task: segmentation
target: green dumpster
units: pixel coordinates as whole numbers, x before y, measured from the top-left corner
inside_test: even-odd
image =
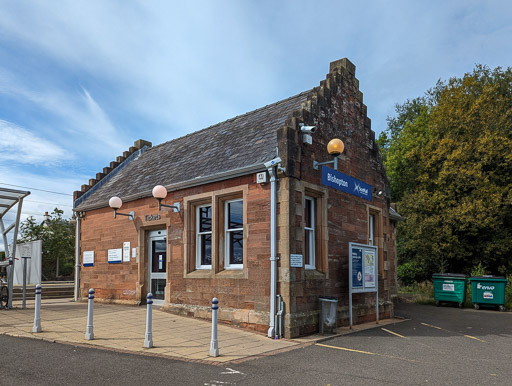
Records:
[[[453,302],[458,303],[459,308],[462,308],[465,300],[466,290],[467,276],[462,274],[443,273],[437,273],[432,276],[434,288],[434,298],[437,306],[439,306],[441,302]]]
[[[478,310],[481,305],[486,306],[498,306],[500,311],[505,311],[505,291],[507,280],[505,277],[486,275],[483,276],[475,277],[470,278],[472,289],[472,301],[474,308]]]

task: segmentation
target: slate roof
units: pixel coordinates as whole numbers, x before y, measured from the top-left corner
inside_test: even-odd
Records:
[[[389,206],[389,213],[390,219],[397,221],[403,221],[406,219],[398,213],[392,206]]]
[[[259,167],[263,171],[263,163],[274,158],[277,144],[277,131],[308,98],[312,91],[310,90],[289,98],[217,124],[204,129],[148,149],[121,169],[105,183],[100,186],[91,188],[92,192],[76,206],[75,211],[86,210],[108,206],[108,200],[113,196],[119,196],[125,201],[150,196],[153,186],[160,184],[170,189],[201,182],[211,180],[212,175],[222,177],[238,170],[240,175],[251,173],[251,167]]]

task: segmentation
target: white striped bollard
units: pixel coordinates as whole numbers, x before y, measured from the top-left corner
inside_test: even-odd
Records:
[[[88,294],[89,292],[88,299],[88,312],[87,327],[85,335],[85,339],[88,340],[93,340],[94,338],[93,325],[93,306],[94,294],[95,292],[93,288],[90,288]]]
[[[147,296],[147,308],[146,329],[144,345],[145,348],[152,348],[153,346],[152,331],[152,311],[153,297],[152,293],[148,293]]]
[[[34,333],[38,333],[42,331],[40,316],[41,298],[41,292],[42,288],[40,284],[39,283],[36,287],[35,292],[35,310],[34,325],[32,331]]]
[[[209,356],[215,357],[219,356],[219,352],[217,334],[217,325],[218,299],[213,297],[212,302],[212,336],[211,340]]]

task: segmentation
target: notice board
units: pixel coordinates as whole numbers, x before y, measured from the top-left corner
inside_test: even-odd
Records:
[[[349,280],[351,292],[377,292],[378,258],[378,251],[376,246],[353,243],[349,243]]]
[[[349,243],[349,310],[350,326],[352,326],[352,297],[353,293],[359,293],[372,292],[376,293],[376,318],[378,324],[379,316],[378,287],[378,250],[377,246],[354,243]]]

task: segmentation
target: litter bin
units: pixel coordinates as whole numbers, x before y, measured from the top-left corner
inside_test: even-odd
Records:
[[[319,297],[320,305],[320,309],[319,326],[320,334],[330,333],[335,335],[337,328],[337,311],[338,299],[333,297]]]
[[[463,274],[458,274],[446,273],[447,274],[437,273],[432,276],[434,288],[434,298],[437,306],[439,306],[441,302],[453,302],[458,303],[459,308],[463,308],[466,295],[466,290],[467,276]]]
[[[507,278],[503,277],[488,275],[476,277],[470,278],[472,289],[472,301],[474,308],[478,310],[481,305],[498,306],[500,311],[505,311],[505,290],[507,282]]]

